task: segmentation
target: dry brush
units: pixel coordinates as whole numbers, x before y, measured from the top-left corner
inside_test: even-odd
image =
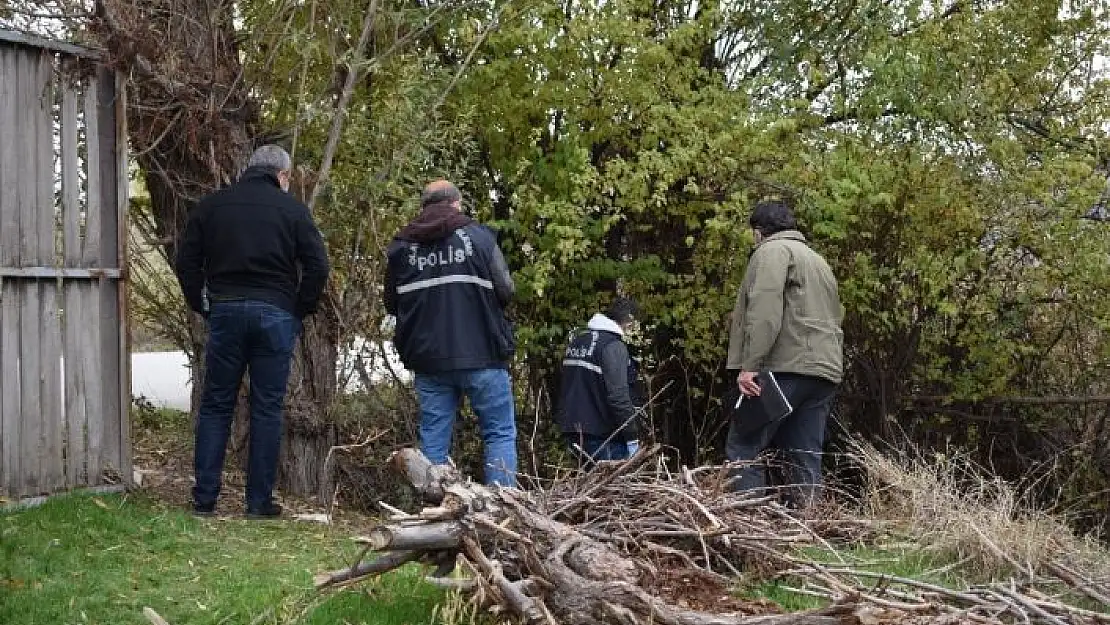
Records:
[[[417,449],[394,452],[389,464],[419,492],[428,506],[412,514],[382,504],[390,516],[360,540],[366,547],[352,566],[317,576],[318,589],[341,586],[417,561],[437,567],[428,579],[438,585],[464,591],[478,604],[508,614],[520,622],[571,625],[597,624],[740,625],[923,623],[1110,623],[1106,583],[1060,563],[1046,569],[1051,577],[979,585],[958,590],[841,565],[835,566],[800,556],[798,546],[826,545],[833,554],[832,542],[866,539],[885,529],[879,522],[831,516],[803,518],[766,497],[731,492],[727,487],[729,467],[705,467],[669,472],[658,448],[645,449],[626,462],[608,463],[528,491],[478,486],[451,468],[431,464]],[[797,581],[795,591],[828,599],[822,608],[787,614],[770,602],[741,600],[731,591],[740,578]],[[377,557],[362,561],[372,549]]]

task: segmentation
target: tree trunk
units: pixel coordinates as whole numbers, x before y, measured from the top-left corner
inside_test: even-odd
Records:
[[[334,489],[334,465],[329,462],[331,449],[339,443],[337,426],[330,417],[330,408],[337,393],[337,324],[325,302],[319,313],[305,320],[305,330],[297,346],[292,365],[284,419],[284,432],[279,471],[279,485],[286,492],[304,496],[316,496],[320,502],[330,502]]]

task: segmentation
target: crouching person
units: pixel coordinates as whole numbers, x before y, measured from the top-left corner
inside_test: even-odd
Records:
[[[625,460],[637,450],[639,442],[638,408],[633,403],[631,390],[635,369],[623,338],[633,327],[637,310],[635,302],[627,298],[616,298],[606,314],[595,314],[588,322],[587,330],[575,337],[567,347],[562,365],[560,396],[556,412],[556,418],[568,445],[581,457],[588,467],[598,460]]]

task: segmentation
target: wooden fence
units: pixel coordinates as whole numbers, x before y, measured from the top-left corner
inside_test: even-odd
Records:
[[[128,183],[123,92],[118,74],[100,64],[95,53],[73,46],[0,30],[0,496],[15,498],[48,494],[68,489],[130,481],[131,474],[129,433],[130,383],[126,288],[126,210]]]

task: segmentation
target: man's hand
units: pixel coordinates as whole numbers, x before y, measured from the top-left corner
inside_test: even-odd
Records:
[[[754,397],[760,395],[761,390],[759,385],[756,380],[757,374],[756,372],[741,371],[738,376],[737,381],[739,389],[744,395]]]

